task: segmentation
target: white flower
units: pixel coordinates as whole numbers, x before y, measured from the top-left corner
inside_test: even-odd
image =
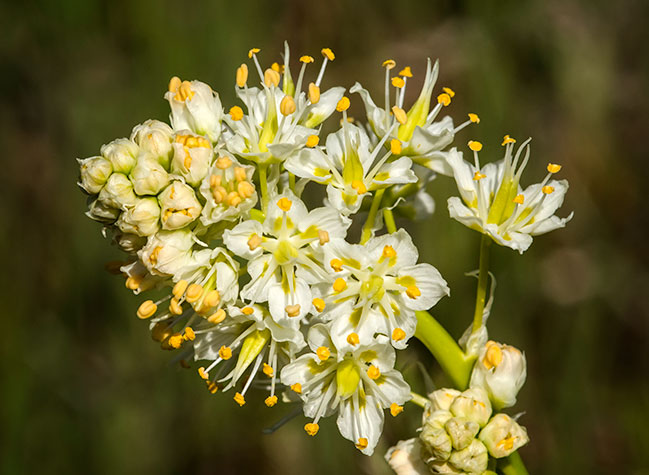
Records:
[[[392,156],[391,152],[384,153],[377,161],[378,154],[383,151],[382,142],[371,150],[369,138],[364,130],[345,121],[339,131],[328,136],[326,142],[326,153],[319,148],[306,148],[289,158],[285,164],[286,169],[301,177],[307,178],[318,183],[327,185],[327,193],[330,203],[344,214],[354,213],[358,211],[365,195],[369,192],[395,184],[413,183],[417,181],[417,177],[411,169],[412,163],[409,157],[399,157],[392,161],[388,161]]]
[[[479,439],[483,442],[492,456],[496,458],[506,457],[530,441],[526,429],[518,424],[518,423],[506,414],[500,413],[494,416],[482,430],[479,435]]]
[[[494,407],[498,410],[512,406],[516,403],[516,396],[526,380],[526,360],[524,354],[514,347],[489,340],[482,349],[474,366],[470,383],[470,387],[480,387],[486,390]]]
[[[130,140],[123,138],[117,139],[101,147],[100,152],[102,156],[110,161],[113,167],[113,171],[125,174],[128,174],[136,163],[136,158],[138,154],[139,148],[135,143]]]
[[[177,131],[187,129],[197,134],[206,136],[213,142],[217,141],[221,132],[222,106],[218,95],[205,83],[198,81],[182,81],[177,77],[173,77],[169,84],[169,91],[164,95],[171,105],[171,114],[170,118],[173,129]]]
[[[427,475],[431,472],[421,458],[421,444],[418,438],[407,439],[400,441],[394,446],[389,449],[385,456],[385,459],[393,470],[398,475]]]
[[[138,125],[133,129],[130,140],[138,144],[140,149],[140,153],[145,153],[155,157],[164,168],[168,170],[172,152],[172,147],[173,129],[165,123],[155,120],[148,120],[143,123]]]
[[[518,183],[529,158],[529,139],[519,147],[517,153],[513,157],[513,144],[515,140],[506,135],[503,143],[506,147],[504,160],[481,167],[477,152],[483,148],[479,142],[468,142],[474,153],[475,164],[471,164],[462,159],[462,155],[454,149],[449,153],[448,161],[450,165],[462,199],[451,197],[448,201],[449,212],[452,217],[467,226],[489,236],[499,244],[517,250],[522,254],[532,243],[532,237],[563,227],[572,217],[572,213],[565,219],[553,215],[563,202],[564,196],[568,189],[568,181],[551,180],[551,176],[560,170],[561,166],[554,164],[548,164],[548,174],[541,183],[532,185],[523,190]],[[519,166],[518,164],[524,150],[525,156]]]
[[[120,216],[116,224],[123,233],[131,233],[140,236],[149,236],[156,233],[159,229],[160,208],[156,198],[151,197],[147,198],[138,198],[134,205],[127,208]]]
[[[470,119],[455,129],[452,119],[446,115],[440,122],[435,122],[436,117],[444,106],[448,106],[455,93],[448,88],[443,88],[444,92],[437,97],[437,104],[430,110],[431,99],[438,73],[438,62],[432,67],[429,58],[424,82],[420,95],[407,113],[403,108],[407,81],[413,76],[409,66],[405,68],[396,77],[390,78],[390,70],[397,64],[389,59],[382,64],[386,68],[385,89],[385,107],[377,107],[367,90],[357,83],[349,90],[353,93],[358,92],[364,102],[369,125],[379,138],[390,139],[387,143],[395,154],[410,157],[417,163],[444,175],[450,175],[452,171],[446,162],[446,152],[441,151],[453,142],[455,133],[472,122],[478,122],[479,118],[474,114],[469,115]],[[395,87],[395,98],[392,106],[390,89],[391,85]],[[393,128],[398,123],[398,130]]]
[[[77,160],[80,166],[80,182],[77,184],[89,194],[98,194],[106,183],[113,170],[110,161],[99,156],[82,159]]]
[[[165,277],[170,277],[183,274],[189,270],[198,266],[192,252],[195,241],[193,233],[187,230],[178,230],[174,231],[161,231],[149,237],[147,244],[137,253],[142,262],[152,274]]]
[[[206,225],[217,223],[224,220],[233,220],[241,216],[248,211],[257,203],[258,197],[253,181],[254,167],[241,165],[233,156],[225,152],[221,151],[218,158],[210,169],[200,186],[200,193],[205,201],[201,216],[201,222]]]
[[[133,190],[133,185],[126,175],[119,173],[112,173],[108,179],[105,185],[99,193],[98,198],[104,205],[123,210],[128,206],[132,206],[136,203],[137,198]]]
[[[309,212],[303,202],[290,193],[274,197],[268,205],[264,224],[254,220],[243,221],[231,230],[226,230],[223,237],[225,244],[231,251],[249,261],[247,269],[252,280],[242,289],[241,298],[254,303],[268,301],[270,312],[277,323],[284,326],[292,326],[312,310],[312,295],[309,284],[328,279],[321,263],[321,249],[331,239],[344,237],[349,223],[334,209],[325,207],[315,209]]]
[[[179,181],[173,181],[170,185],[161,192],[158,198],[161,209],[161,220],[163,229],[168,230],[179,229],[189,224],[193,221],[200,215],[202,208],[196,197],[194,190],[189,186]]]
[[[173,157],[171,163],[171,172],[178,176],[183,178],[185,182],[193,187],[197,187],[205,177],[212,162],[213,152],[211,143],[206,139],[200,136],[193,135],[187,130],[176,133],[173,145]]]
[[[155,156],[145,153],[138,157],[137,163],[131,172],[130,177],[135,191],[139,196],[150,195],[157,195],[163,188],[167,186],[170,180],[167,171]]]
[[[331,333],[337,346],[345,345],[351,333],[372,335],[377,332],[387,335],[396,348],[405,348],[407,341],[414,334],[417,323],[415,311],[428,309],[449,293],[446,282],[434,267],[426,263],[417,264],[418,252],[407,232],[401,229],[395,233],[370,239],[365,245],[353,245],[341,240],[333,240],[325,249],[325,268],[333,275],[324,298],[326,318],[333,320]]]
[[[310,435],[315,435],[319,429],[318,420],[338,411],[337,425],[342,436],[353,442],[362,453],[371,455],[382,431],[384,416],[383,409],[390,408],[393,415],[400,413],[403,405],[410,397],[410,389],[399,372],[393,368],[395,360],[394,350],[389,345],[375,341],[369,344],[362,342],[352,351],[339,351],[332,341],[324,324],[316,324],[309,331],[308,342],[312,352],[303,355],[285,367],[281,373],[281,382],[300,395],[304,401],[304,412],[307,417],[313,418],[313,422],[306,424],[305,429]]]

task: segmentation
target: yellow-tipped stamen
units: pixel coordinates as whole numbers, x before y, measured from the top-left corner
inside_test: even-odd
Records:
[[[397,139],[392,139],[390,142],[390,148],[391,152],[393,155],[397,155],[401,154],[402,148],[402,143]]]
[[[232,166],[232,161],[229,157],[225,156],[221,156],[223,157],[219,157],[216,161],[215,164],[219,169],[223,170],[227,169]]]
[[[232,350],[231,348],[224,345],[222,345],[219,350],[218,353],[220,358],[224,360],[229,360],[232,356]]]
[[[392,403],[390,406],[390,412],[393,417],[395,417],[401,413],[402,413],[404,409],[403,406],[401,406],[395,403]]]
[[[313,436],[314,436],[318,433],[319,429],[319,425],[316,423],[307,423],[304,427],[304,429],[308,435]]]
[[[478,115],[474,113],[470,113],[468,114],[469,120],[473,123],[479,123],[480,121],[480,119]]]
[[[322,54],[327,60],[332,61],[335,59],[335,56],[333,52],[330,48],[323,48],[321,51]]]
[[[197,301],[199,299],[203,292],[203,288],[201,285],[197,284],[192,284],[188,286],[188,287],[185,295],[188,302],[193,303]]]
[[[477,170],[474,174],[473,179],[474,181],[478,181],[487,177],[483,174],[478,171]]]
[[[370,379],[375,380],[379,378],[381,374],[379,368],[371,364],[367,370],[367,374]]]
[[[157,310],[157,305],[151,300],[147,300],[140,305],[137,311],[137,316],[141,319],[145,319],[149,318],[154,315]]]
[[[547,185],[543,187],[542,190],[543,193],[548,195],[554,192],[555,190],[555,188]]]
[[[319,243],[321,246],[329,242],[330,238],[329,233],[325,230],[318,230],[318,235]]]
[[[282,197],[281,199],[277,201],[277,205],[282,211],[287,212],[291,209],[292,205],[292,201],[286,197]]]
[[[451,88],[447,87],[443,87],[442,90],[452,98],[455,96],[455,93]]]
[[[264,362],[262,371],[266,376],[271,377],[272,377],[274,373],[274,371],[272,367],[266,363],[265,364]]]
[[[251,307],[245,307],[241,309],[241,312],[245,315],[249,316],[253,314],[254,313],[254,309]]]
[[[204,367],[200,367],[199,369],[198,367],[198,373],[200,377],[204,380],[208,380],[209,378],[209,374],[205,369]]]
[[[316,104],[319,102],[320,98],[320,88],[312,82],[311,82],[308,87],[308,96],[309,100],[312,104]]]
[[[396,119],[400,124],[404,125],[407,121],[407,115],[405,111],[401,108],[397,106],[392,106],[392,111]]]
[[[256,54],[260,52],[260,49],[258,48],[251,48],[248,53],[248,57],[251,58]]]
[[[167,341],[170,347],[176,349],[180,348],[184,340],[181,334],[180,333],[176,333],[169,337]]]
[[[412,285],[407,287],[406,292],[407,296],[412,299],[415,299],[421,296],[421,292],[419,288],[415,285]]]
[[[237,392],[233,398],[235,402],[241,406],[245,405],[246,402],[244,397],[241,393]]]
[[[361,342],[357,333],[352,332],[347,336],[346,341],[353,346],[355,346],[359,344]]]
[[[469,141],[468,144],[469,147],[472,151],[477,152],[481,151],[483,147],[482,143],[477,141]]]
[[[216,382],[210,381],[206,381],[206,385],[208,390],[211,394],[216,394],[216,393],[218,390],[218,386]]]
[[[281,74],[283,71],[283,66],[281,66],[276,62],[274,62],[273,64],[272,62],[271,69],[274,71]]]
[[[368,446],[368,440],[369,439],[362,437],[358,439],[358,443],[355,444],[356,448],[361,451],[367,448]]]
[[[391,246],[389,245],[385,245],[382,252],[382,257],[385,258],[391,258],[396,257],[397,254],[395,249]]]
[[[316,353],[318,357],[321,361],[326,361],[331,355],[330,349],[329,348],[324,346],[321,346],[317,348]]]
[[[207,319],[209,323],[216,324],[221,323],[226,317],[226,311],[222,309],[218,309],[214,314],[210,315]]]
[[[281,77],[279,72],[269,68],[264,73],[264,83],[267,87],[271,87],[272,86],[277,87],[279,84]]]
[[[301,307],[298,303],[294,305],[289,305],[285,307],[285,311],[288,316],[291,317],[296,317],[300,314]]]
[[[248,246],[251,251],[253,251],[261,245],[263,241],[262,237],[255,233],[251,235],[247,242]]]
[[[292,385],[291,384],[290,388],[292,391],[298,394],[301,394],[302,392],[302,388],[300,383],[296,383]]]
[[[192,341],[194,340],[196,336],[195,333],[191,327],[186,327],[185,330],[183,337],[184,340],[187,341]]]
[[[549,163],[547,166],[547,170],[548,172],[553,174],[557,173],[561,170],[562,166],[561,165]]]
[[[238,106],[234,106],[230,108],[229,112],[230,116],[233,121],[238,121],[242,119],[244,115],[243,110]]]
[[[274,396],[269,396],[269,397],[264,400],[266,401],[264,401],[267,407],[272,407],[276,405],[278,401],[278,399],[276,395],[272,395]]]
[[[307,139],[306,143],[306,147],[313,148],[317,146],[319,142],[319,137],[316,135],[310,135]]]
[[[339,272],[342,271],[343,261],[337,258],[335,258],[330,261],[330,265],[335,272]]]
[[[519,194],[513,199],[513,203],[514,202],[518,204],[524,204],[524,196],[523,194]]]
[[[334,282],[332,287],[335,292],[339,293],[343,291],[348,286],[343,278],[337,278]]]
[[[171,78],[168,86],[168,90],[171,92],[177,92],[182,82],[180,78],[176,76],[175,76]]]
[[[131,276],[126,279],[125,284],[126,288],[130,290],[137,290],[139,287],[141,282],[141,278],[132,276]]]
[[[386,60],[382,63],[382,66],[389,70],[394,68],[396,66],[396,62],[394,60],[390,59]]]
[[[364,181],[358,180],[353,180],[351,184],[351,187],[356,190],[358,195],[361,195],[367,193],[367,188],[363,182]]]
[[[405,82],[402,78],[398,77],[393,77],[391,80],[391,82],[392,86],[393,86],[400,89],[401,88],[403,88],[405,84]]]
[[[337,111],[340,112],[346,111],[350,106],[350,100],[347,96],[343,96],[338,102],[336,108]]]
[[[248,68],[246,64],[241,64],[241,65],[236,71],[236,83],[239,88],[243,88],[246,84],[248,76]]]
[[[437,96],[438,105],[439,104],[440,104],[445,107],[451,104],[451,97],[448,93],[443,93]]]
[[[294,100],[292,96],[286,94],[280,103],[280,111],[282,115],[287,116],[294,113],[296,109],[296,105]]]
[[[175,298],[180,299],[184,294],[189,284],[186,280],[179,280],[174,286],[172,292]]]
[[[401,70],[398,74],[398,75],[403,77],[412,78],[413,76],[410,66],[407,66]]]
[[[307,64],[312,63],[314,62],[314,58],[312,56],[306,55],[304,55],[299,58],[300,63],[301,62]]]
[[[483,359],[482,362],[486,369],[490,370],[491,369],[499,366],[502,361],[503,357],[502,351],[498,345],[492,341],[487,342],[487,350]]]
[[[399,328],[395,328],[392,333],[392,339],[395,341],[400,341],[404,339],[405,339],[406,335],[405,331],[403,329]]]
[[[325,303],[323,299],[319,298],[314,298],[312,302],[313,305],[318,312],[322,312],[325,308]]]
[[[508,135],[505,135],[501,144],[503,146],[507,145],[508,144],[516,143],[516,140]]]
[[[214,307],[218,305],[220,301],[220,295],[218,291],[216,290],[211,290],[211,291],[207,293],[204,299],[203,304],[207,307]]]

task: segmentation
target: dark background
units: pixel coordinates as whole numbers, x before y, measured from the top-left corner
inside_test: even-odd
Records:
[[[541,180],[547,162],[560,163],[571,187],[560,216],[576,211],[568,228],[538,238],[525,256],[493,245],[492,263],[499,283],[490,328],[492,338],[516,345],[527,353],[529,376],[515,409],[527,412],[521,419],[533,439],[521,452],[533,474],[649,474],[649,349],[647,248],[649,83],[648,27],[649,3],[640,0],[602,1],[388,1],[384,0],[237,2],[104,1],[60,0],[49,2],[3,2],[0,6],[0,139],[3,171],[0,189],[1,308],[0,367],[0,468],[4,474],[35,473],[255,473],[274,474],[389,473],[382,456],[391,443],[414,434],[420,411],[411,405],[397,420],[389,419],[375,457],[364,457],[338,435],[333,421],[324,424],[315,439],[304,435],[302,415],[269,437],[260,431],[291,410],[283,405],[268,410],[260,398],[239,409],[228,395],[209,395],[194,372],[169,365],[170,354],[160,351],[134,313],[141,298],[131,296],[121,280],[103,271],[103,263],[120,255],[100,234],[100,227],[83,216],[86,200],[76,186],[77,159],[96,154],[103,143],[129,134],[133,126],[149,118],[166,119],[169,107],[162,98],[171,75],[202,79],[219,92],[226,108],[234,104],[234,72],[252,46],[260,47],[263,64],[279,61],[284,39],[289,40],[295,58],[330,46],[336,54],[324,84],[351,86],[357,79],[380,97],[383,79],[382,60],[392,58],[415,73],[408,96],[415,100],[428,56],[441,59],[440,86],[448,85],[458,93],[447,111],[459,122],[470,112],[478,112],[483,122],[460,133],[456,143],[463,150],[469,138],[483,141],[482,161],[500,159],[502,136],[533,137],[532,159],[523,180],[525,185]],[[431,221],[410,226],[424,259],[441,269],[453,292],[433,310],[456,337],[470,322],[476,281],[463,275],[476,267],[479,235],[448,219],[445,201],[455,193],[453,181],[440,176],[431,188],[439,208]],[[418,341],[398,357],[410,381],[421,380],[413,362],[420,358],[440,386],[446,379]],[[352,116],[365,114],[358,97],[352,95]]]

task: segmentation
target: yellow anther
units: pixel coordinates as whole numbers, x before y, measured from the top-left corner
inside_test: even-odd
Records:
[[[300,57],[299,61],[306,64],[314,62],[314,58],[312,56],[306,55],[304,55]]]
[[[217,383],[210,381],[206,381],[207,388],[208,390],[211,394],[215,394],[218,390],[218,386]]]
[[[362,437],[358,439],[358,443],[355,444],[356,448],[359,450],[363,450],[367,448],[368,446],[368,439],[363,437]]]
[[[273,395],[274,396],[269,396],[269,397],[264,400],[266,401],[264,401],[267,407],[272,407],[277,404],[278,400],[277,396]]]
[[[246,64],[241,64],[241,65],[236,71],[236,83],[238,87],[243,88],[246,84],[248,76],[248,68]]]
[[[402,413],[404,409],[403,406],[401,406],[395,403],[392,403],[390,406],[390,412],[393,417],[395,417],[401,413]]]
[[[390,149],[392,154],[397,155],[401,154],[402,148],[402,143],[397,139],[392,139],[390,142]]]
[[[518,194],[512,201],[518,204],[521,204],[521,206],[524,202],[524,195],[522,194]]]
[[[307,138],[306,145],[307,147],[312,148],[318,145],[319,141],[319,137],[316,135],[311,135]]]
[[[258,48],[251,48],[248,53],[248,57],[251,58],[256,54],[260,52],[260,49]]]
[[[395,341],[400,341],[404,339],[405,339],[406,335],[405,331],[403,329],[399,328],[395,328],[392,333],[392,339]]]
[[[335,58],[335,56],[333,52],[330,48],[323,48],[321,51],[322,55],[328,59],[329,61],[333,61]]]
[[[316,353],[318,357],[321,361],[326,361],[331,355],[330,349],[329,348],[324,346],[321,346],[317,348]]]
[[[174,98],[179,101],[184,101],[193,97],[195,93],[191,88],[191,83],[188,81],[182,81]]]
[[[475,141],[469,141],[468,144],[469,148],[473,151],[474,151],[478,152],[482,150],[483,146],[481,142]]]
[[[175,76],[171,78],[168,86],[168,90],[171,92],[177,92],[182,82],[179,77]]]
[[[287,212],[291,209],[292,205],[292,201],[286,197],[283,197],[277,201],[277,205],[282,211]]]
[[[381,374],[379,368],[371,364],[367,370],[367,374],[370,379],[375,380],[379,378]]]
[[[234,168],[234,172],[235,178],[238,181],[246,181],[247,179],[246,169],[238,166]]]
[[[325,230],[318,230],[318,233],[319,243],[321,246],[329,242],[330,238],[329,233]]]
[[[215,313],[211,315],[207,318],[208,322],[212,323],[213,324],[217,324],[223,321],[226,317],[226,312],[222,309],[218,309]]]
[[[202,294],[203,290],[202,286],[198,284],[192,284],[188,286],[186,293],[186,300],[191,303],[195,302],[199,299]]]
[[[292,385],[291,384],[290,389],[293,391],[298,394],[301,394],[302,392],[302,388],[300,383],[296,383]]]
[[[249,249],[252,251],[259,247],[263,241],[262,237],[255,233],[251,235],[247,242]]]
[[[346,111],[350,106],[350,100],[347,96],[343,96],[338,102],[336,108],[337,111],[340,112]]]
[[[180,333],[176,333],[169,337],[168,342],[169,346],[175,349],[177,349],[181,347],[183,341],[184,341],[182,336]]]
[[[352,332],[347,336],[346,340],[350,345],[354,346],[358,345],[360,341],[359,337],[357,333]]]
[[[238,206],[241,202],[242,200],[240,196],[236,191],[233,191],[229,193],[228,194],[225,201],[229,206],[233,207]]]
[[[503,141],[501,145],[504,146],[511,143],[516,143],[516,140],[508,135],[505,135],[503,139]]]
[[[312,302],[313,305],[318,312],[322,312],[325,308],[325,303],[323,299],[319,298],[314,298]]]
[[[385,258],[391,258],[396,257],[397,254],[395,249],[391,246],[389,245],[385,245],[382,252],[382,257]]]
[[[130,290],[135,290],[139,288],[141,282],[141,278],[132,276],[126,279],[125,286]]]
[[[250,183],[246,181],[241,181],[237,186],[237,190],[239,195],[244,199],[248,198],[254,194],[255,190],[254,186]]]
[[[157,305],[151,300],[147,300],[140,305],[137,311],[137,316],[141,319],[145,319],[149,318],[154,315],[157,310]]]
[[[254,309],[251,307],[243,307],[241,310],[241,312],[245,315],[249,316],[253,314],[254,313]]]
[[[401,108],[400,108],[396,105],[392,107],[392,111],[396,119],[399,123],[403,125],[407,122],[407,115],[405,111]]]
[[[562,166],[561,165],[549,163],[547,166],[547,171],[552,174],[557,173],[561,170]]]
[[[269,87],[274,86],[278,86],[280,81],[280,74],[279,72],[269,68],[264,73],[264,84]]]
[[[392,69],[396,66],[396,62],[394,60],[390,59],[386,60],[381,65],[389,70]]]
[[[315,83],[311,82],[308,87],[308,95],[309,101],[313,104],[315,104],[319,102],[320,98],[320,89]]]
[[[391,85],[397,88],[403,88],[405,84],[405,81],[400,77],[393,77],[391,80]]]
[[[233,398],[235,402],[241,406],[245,405],[246,402],[244,397],[241,393],[237,392]]]
[[[437,96],[437,101],[438,103],[444,105],[442,106],[446,106],[450,105],[451,101],[451,97],[448,93],[443,93]]]
[[[265,364],[264,362],[262,371],[266,376],[271,377],[274,375],[274,371],[272,367],[266,363]]]
[[[204,380],[208,380],[209,378],[209,373],[207,372],[206,371],[204,367],[200,367],[198,370],[198,373],[200,377]]]
[[[367,188],[363,182],[364,181],[358,180],[353,180],[351,184],[351,187],[356,190],[358,195],[361,195],[367,193]]]
[[[507,437],[497,442],[497,447],[502,447],[503,449],[508,451],[513,449],[515,441],[515,437]]]
[[[411,78],[413,75],[410,66],[407,66],[401,70],[398,74],[399,74],[399,76]]]
[[[232,120],[237,121],[241,120],[243,118],[244,114],[242,109],[238,106],[233,106],[229,111],[230,116]]]
[[[232,350],[231,348],[224,345],[222,345],[219,350],[218,353],[220,358],[224,360],[229,360],[232,356]]]
[[[219,290],[211,290],[211,291],[207,293],[204,299],[203,304],[207,307],[214,307],[218,305],[220,301],[220,295],[218,291]]]
[[[219,169],[224,170],[232,166],[232,161],[229,157],[225,156],[223,156],[218,158],[215,162],[215,164]]]
[[[470,113],[468,114],[469,120],[473,123],[479,123],[480,121],[480,119],[478,115],[474,113]]]
[[[314,436],[318,433],[319,429],[319,425],[315,423],[307,423],[304,427],[304,429],[308,435],[313,436]]]
[[[330,265],[335,272],[339,272],[342,271],[343,261],[337,258],[335,258],[330,261]]]
[[[455,96],[455,93],[451,88],[447,87],[443,87],[442,90],[452,98]]]
[[[482,362],[486,369],[490,369],[498,367],[502,361],[503,357],[502,351],[498,344],[490,340],[487,344],[487,349],[483,358]]]
[[[474,174],[473,179],[474,181],[478,181],[484,178],[486,178],[486,175],[483,174],[478,171],[477,170]]]
[[[421,292],[419,288],[415,285],[412,285],[407,287],[406,292],[407,296],[412,299],[415,299],[421,296]]]
[[[285,307],[285,311],[288,316],[291,317],[296,317],[300,314],[301,307],[298,303],[294,305],[289,305]]]
[[[278,72],[276,73],[281,73],[283,70],[283,66],[280,66],[277,62],[273,62],[275,63],[272,63],[271,68],[272,70]]]
[[[196,336],[195,333],[191,327],[186,327],[185,330],[183,337],[184,340],[187,341],[192,341],[194,340]]]
[[[333,286],[333,290],[338,293],[341,292],[346,289],[347,285],[344,279],[342,278],[338,278],[334,281]]]
[[[295,102],[292,96],[286,94],[282,100],[281,99],[280,106],[280,111],[282,115],[287,116],[295,112],[296,108]]]
[[[551,186],[547,186],[547,185],[542,188],[542,192],[545,194],[549,194],[548,195],[554,192],[555,188]]]

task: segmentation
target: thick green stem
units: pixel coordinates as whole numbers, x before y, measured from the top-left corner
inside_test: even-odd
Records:
[[[393,233],[397,231],[396,224],[395,222],[393,213],[391,209],[387,208],[385,208],[383,212],[384,220],[386,228],[389,233]]]
[[[262,204],[261,202],[262,207],[262,211],[265,213],[267,209],[268,201],[268,194],[267,175],[267,171],[268,165],[260,164],[258,168],[259,172],[259,176],[261,192]]]
[[[435,358],[456,387],[462,390],[468,386],[474,359],[467,357],[451,335],[440,325],[430,313],[423,311],[417,311],[416,314],[418,322],[415,335],[427,348]]]
[[[518,452],[514,452],[509,456],[505,458],[500,460],[498,464],[498,470],[504,475],[528,475],[528,472],[521,457]]]
[[[294,174],[289,172],[288,174],[289,182],[289,187],[291,191],[295,193],[295,187],[296,179]]]
[[[369,211],[367,219],[363,227],[361,237],[360,244],[365,244],[370,238],[372,233],[372,229],[378,210],[380,206],[385,189],[381,189],[376,191]]]
[[[429,402],[427,398],[420,395],[414,392],[411,392],[411,399],[408,401],[422,408],[425,408]]]
[[[491,239],[488,235],[483,234],[481,239],[479,265],[478,287],[477,288],[475,309],[473,319],[472,332],[474,333],[478,331],[482,325],[483,321],[483,314],[485,305],[488,279],[489,254]]]

